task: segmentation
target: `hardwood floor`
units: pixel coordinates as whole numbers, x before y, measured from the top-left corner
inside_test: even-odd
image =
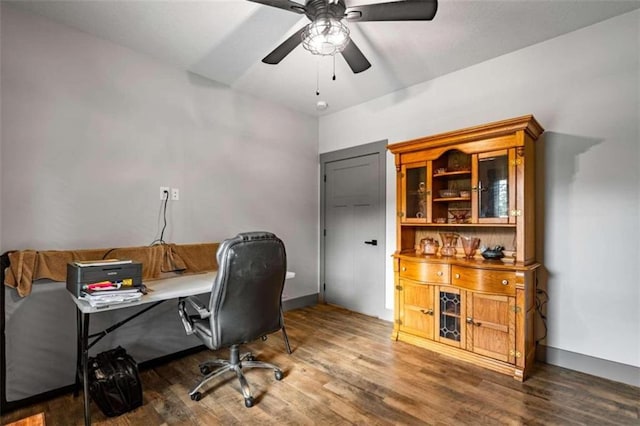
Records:
[[[266,342],[259,341],[249,345],[258,359],[275,363],[285,371],[285,378],[278,383],[270,370],[247,370],[246,375],[257,403],[253,408],[245,408],[237,379],[231,374],[211,384],[199,402],[191,401],[187,393],[199,376],[198,363],[210,358],[227,356],[227,350],[214,354],[206,350],[141,372],[144,392],[144,406],[118,417],[108,419],[92,403],[92,420],[95,425],[215,425],[251,424],[330,425],[352,424],[371,425],[406,424],[477,425],[482,424],[639,425],[640,388],[630,386],[561,368],[543,364],[538,365],[530,379],[522,384],[509,377],[441,356],[432,352],[390,339],[392,327],[390,323],[328,305],[317,306],[285,312],[285,321],[294,354],[286,354],[280,333],[273,334]],[[69,394],[38,404],[17,410],[2,416],[2,424],[44,411],[48,426],[83,424],[82,398]]]

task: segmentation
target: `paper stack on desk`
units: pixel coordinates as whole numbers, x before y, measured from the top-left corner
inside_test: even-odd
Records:
[[[137,287],[121,286],[120,283],[110,283],[106,282],[92,284],[83,289],[79,298],[88,302],[93,307],[103,307],[118,304],[128,303],[138,301],[144,293],[145,286]]]

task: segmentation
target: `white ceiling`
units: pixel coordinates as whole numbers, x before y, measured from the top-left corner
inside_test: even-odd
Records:
[[[578,29],[640,7],[640,0],[440,0],[435,20],[420,22],[376,22],[348,23],[352,38],[371,63],[371,68],[359,74],[353,74],[341,56],[336,57],[336,81],[331,81],[333,62],[330,57],[317,58],[299,46],[278,65],[266,65],[260,60],[289,36],[308,22],[305,16],[243,0],[175,1],[64,1],[49,0],[5,2],[149,55],[178,67],[223,83],[235,89],[314,115],[331,113],[389,93]],[[328,102],[329,108],[322,113],[315,110],[318,99]],[[377,3],[381,0],[346,0],[347,5]],[[317,81],[320,85],[320,97],[315,94]]]

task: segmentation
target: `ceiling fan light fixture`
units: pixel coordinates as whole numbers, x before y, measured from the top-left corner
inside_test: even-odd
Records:
[[[343,51],[349,41],[349,29],[344,23],[328,14],[322,14],[307,26],[302,35],[302,43],[304,48],[313,54],[327,56],[334,55]]]
[[[326,101],[319,100],[321,101],[317,101],[316,105],[316,109],[319,111],[323,111],[327,109],[329,105],[328,104]]]

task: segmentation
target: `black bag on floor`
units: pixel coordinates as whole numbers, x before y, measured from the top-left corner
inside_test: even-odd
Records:
[[[142,405],[142,387],[138,372],[137,363],[122,347],[118,346],[117,348],[100,353],[88,360],[89,393],[92,399],[106,416],[111,417],[120,415]]]

